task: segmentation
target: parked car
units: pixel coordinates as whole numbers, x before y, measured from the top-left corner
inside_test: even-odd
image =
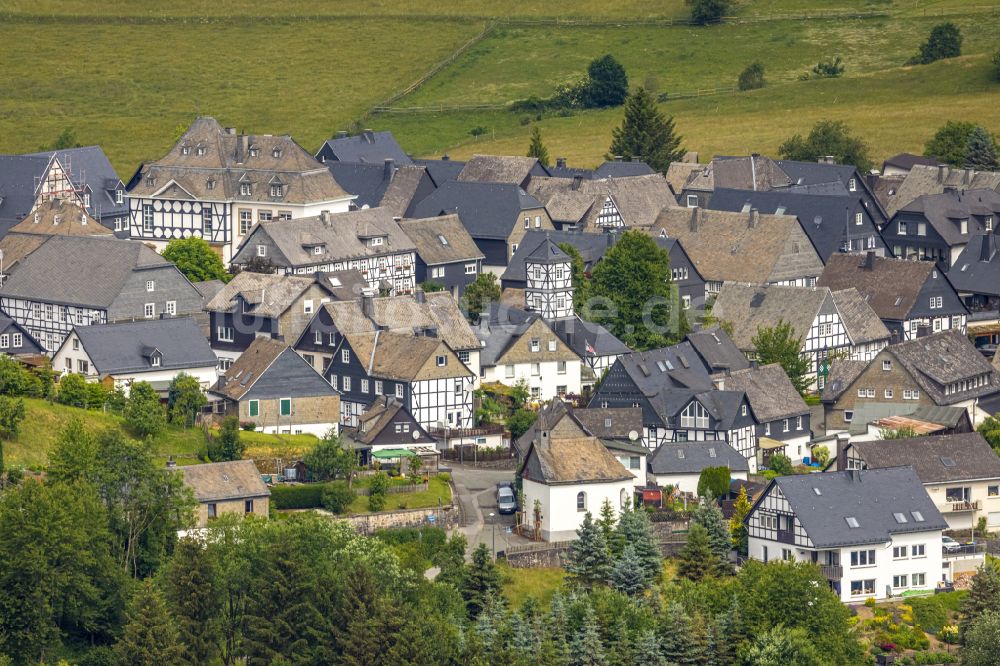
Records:
[[[944,549],[950,552],[959,550],[962,547],[961,544],[952,538],[947,536],[942,536],[942,545]]]
[[[497,495],[497,505],[499,514],[514,514],[517,510],[517,500],[512,488],[506,484],[498,488]]]

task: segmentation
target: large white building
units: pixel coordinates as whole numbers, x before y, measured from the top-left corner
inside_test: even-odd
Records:
[[[191,237],[202,237],[215,247],[227,265],[239,244],[257,223],[318,215],[325,210],[332,213],[347,211],[354,197],[343,190],[325,167],[288,136],[238,134],[234,128],[223,128],[213,117],[198,117],[165,157],[144,165],[131,179],[128,193],[130,238],[153,244],[160,252],[169,240]]]
[[[766,562],[776,560],[812,562],[818,564],[833,591],[846,603],[863,603],[867,598],[884,599],[914,591],[933,590],[939,581],[953,579],[953,570],[942,548],[942,532],[948,525],[911,467],[897,467],[886,469],[777,477],[757,499],[747,519],[749,557]]]

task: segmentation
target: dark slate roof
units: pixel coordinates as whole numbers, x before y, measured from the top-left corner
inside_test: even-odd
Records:
[[[1000,389],[1000,381],[990,362],[973,346],[968,337],[957,331],[951,330],[891,345],[887,348],[905,368],[936,404],[946,405],[994,393]],[[974,378],[987,373],[989,380],[988,384],[949,394],[944,393],[946,384]]]
[[[359,208],[366,207],[375,207],[379,205],[391,180],[396,168],[394,164],[327,161],[325,165],[342,189],[346,192],[357,196],[354,202]]]
[[[604,161],[593,173],[593,178],[598,179],[610,177],[623,177],[655,174],[654,169],[644,162],[638,161]]]
[[[871,469],[911,466],[924,484],[987,479],[1000,479],[1000,459],[982,435],[976,432],[956,434],[924,436],[907,439],[855,442],[850,444]]]
[[[784,214],[796,216],[824,262],[833,254],[839,251],[845,234],[845,228],[849,232],[854,229],[854,214],[865,208],[858,195],[831,196],[795,193],[779,190],[761,192],[716,188],[708,206],[713,209],[736,212],[751,206],[764,214]],[[865,238],[873,232],[870,226],[866,226]]]
[[[74,330],[95,369],[103,376],[159,369],[166,370],[181,370],[191,368],[215,367],[217,359],[198,324],[191,317],[183,317],[87,326],[78,326]],[[154,369],[150,363],[150,354],[155,348],[162,356],[161,365]]]
[[[43,354],[46,350],[28,331],[13,319],[6,314],[3,310],[0,310],[0,333],[21,333],[23,337],[23,343],[24,353],[30,353]]]
[[[571,411],[578,422],[592,434],[602,440],[629,440],[632,432],[640,436],[642,432],[642,408],[581,408]]]
[[[575,231],[553,231],[529,230],[524,235],[500,280],[506,282],[526,282],[525,258],[534,252],[537,247],[543,243],[546,238],[557,245],[565,243],[572,245],[579,252],[586,268],[591,267],[598,262],[618,238],[617,234],[608,233],[600,234]]]
[[[993,232],[972,236],[948,273],[948,278],[958,292],[967,292],[990,295],[1000,295],[1000,239]]]
[[[153,267],[172,266],[169,262],[140,242],[98,237],[68,236],[53,236],[21,261],[17,269],[0,290],[2,295],[57,303],[107,308],[118,296],[133,270]]]
[[[561,340],[582,358],[594,356],[606,356],[630,353],[631,349],[604,327],[599,324],[585,321],[575,314],[573,317],[562,318],[550,321],[550,326]]]
[[[338,393],[312,366],[293,350],[280,341],[261,337],[255,339],[248,349],[243,352],[219,381],[214,391],[233,400],[252,399],[271,399],[338,395]],[[336,421],[336,416],[331,416],[332,421]]]
[[[335,160],[343,162],[366,163],[382,165],[384,159],[393,159],[397,164],[404,165],[412,164],[412,160],[405,152],[389,131],[375,132],[365,131],[357,135],[327,140],[317,154],[325,148],[333,154]]]
[[[519,211],[544,207],[539,201],[515,184],[451,181],[442,185],[427,197],[414,206],[411,217],[418,218],[433,217],[456,212],[472,238],[506,239],[519,219]]]
[[[565,261],[569,261],[569,256],[554,243],[548,235],[547,235],[526,258],[534,262]]]
[[[717,325],[710,328],[692,332],[687,335],[685,340],[690,343],[698,355],[711,373],[727,370],[734,371],[750,368],[750,363],[743,352],[735,345],[727,332]]]
[[[124,198],[121,204],[115,202],[114,189],[124,189],[124,185],[100,146],[95,145],[56,151],[48,151],[30,154],[29,156],[49,159],[54,153],[64,169],[68,170],[71,181],[79,190],[89,186],[91,197],[91,205],[89,210],[92,215],[99,218],[114,215],[124,215],[128,210],[128,205]]]
[[[959,245],[969,241],[969,235],[961,233],[959,220],[967,220],[969,233],[980,233],[984,231],[981,222],[971,215],[982,216],[1000,215],[1000,194],[989,189],[965,190],[952,190],[937,194],[922,195],[899,209],[893,219],[901,215],[909,217],[913,214],[921,215],[949,245]]]
[[[668,347],[641,352],[635,352],[621,356],[618,360],[639,390],[649,397],[667,389],[684,389],[698,391],[710,391],[715,387],[709,375],[690,342],[683,342]]]
[[[725,377],[724,385],[727,390],[745,391],[754,413],[760,422],[769,422],[781,419],[808,414],[810,409],[801,396],[796,390],[779,364],[769,364],[764,366],[737,371]]]
[[[858,188],[862,186],[862,179],[857,177],[857,170],[854,165],[840,164],[832,164],[819,162],[786,160],[776,160],[775,162],[789,177],[792,185],[813,185],[834,182],[845,182],[851,178],[856,178]]]
[[[48,158],[37,156],[9,155],[0,155],[0,235],[4,234],[30,211],[35,201],[36,179],[42,176],[49,162]]]
[[[196,499],[200,502],[208,502],[245,499],[270,496],[270,492],[252,459],[194,465],[175,468],[183,477],[185,483],[192,488]]]
[[[664,443],[655,450],[648,460],[648,470],[655,475],[688,474],[700,473],[704,468],[727,466],[734,472],[749,472],[748,460],[724,441],[670,443]]]
[[[935,167],[941,164],[938,160],[932,157],[927,157],[903,152],[888,158],[883,163],[883,172],[886,166],[893,166],[900,169],[909,170],[916,165],[934,166]]]
[[[414,164],[425,167],[428,173],[436,186],[440,187],[446,182],[456,180],[463,169],[465,165],[465,161],[458,161],[449,159],[446,157],[441,159],[422,159],[414,160]]]
[[[909,466],[856,472],[837,472],[779,477],[772,481],[781,491],[816,548],[828,548],[853,545],[887,543],[895,534],[947,529],[948,525],[925,490],[918,475]],[[860,527],[852,528],[847,524],[847,517],[854,517]],[[898,523],[894,513],[902,513],[906,523]],[[912,512],[919,512],[924,520],[918,520]]]

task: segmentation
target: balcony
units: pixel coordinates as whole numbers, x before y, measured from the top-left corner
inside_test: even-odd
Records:
[[[942,548],[942,555],[944,560],[953,559],[965,559],[981,557],[986,553],[987,545],[985,542],[970,544],[963,544],[950,549],[946,547]]]
[[[842,565],[820,565],[820,570],[823,576],[829,580],[834,581],[840,581],[843,577],[843,569]]]
[[[947,502],[943,507],[939,507],[943,513],[957,513],[978,511],[981,510],[982,506],[981,500],[977,500],[973,501]]]

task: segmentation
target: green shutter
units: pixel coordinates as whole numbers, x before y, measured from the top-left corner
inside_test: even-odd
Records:
[[[259,404],[258,400],[249,400],[249,414],[251,417],[255,417],[259,415]]]
[[[291,411],[291,398],[280,399],[280,416],[289,416]]]

